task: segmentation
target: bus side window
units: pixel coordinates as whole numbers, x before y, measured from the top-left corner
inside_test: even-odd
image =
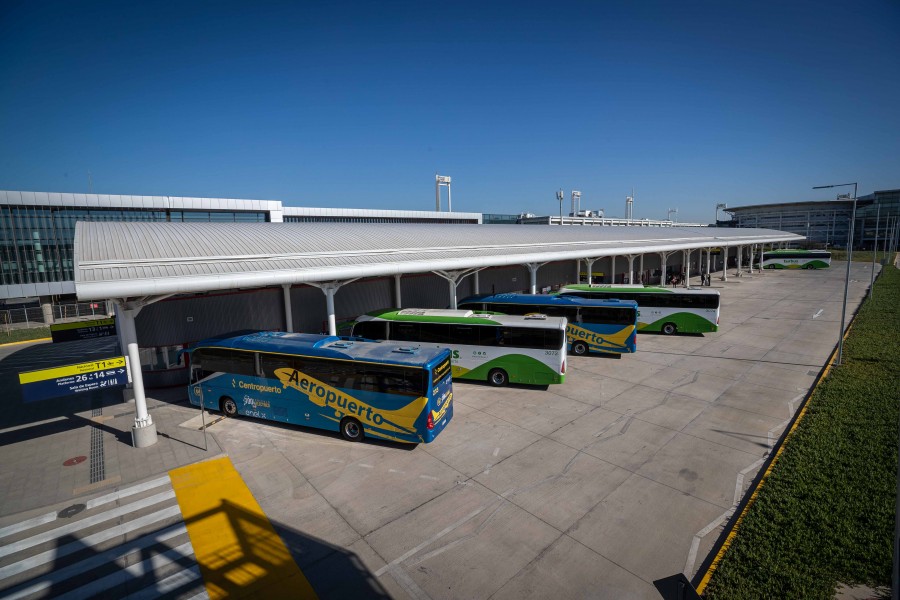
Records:
[[[204,371],[211,372],[223,372],[237,375],[256,376],[255,360],[253,352],[240,351],[222,348],[207,348],[202,351],[202,366]]]
[[[261,376],[270,379],[278,379],[275,373],[276,369],[288,369],[293,370],[295,367],[292,357],[288,356],[265,354],[260,354],[260,360]]]
[[[392,339],[400,341],[420,341],[419,323],[401,322],[394,322],[392,325]]]
[[[450,336],[449,324],[439,323],[422,323],[417,325],[419,326],[418,341],[424,342],[444,344],[448,343]]]

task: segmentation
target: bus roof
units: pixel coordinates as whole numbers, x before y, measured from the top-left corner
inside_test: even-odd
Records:
[[[793,249],[776,249],[774,250],[768,250],[763,253],[766,255],[789,254],[830,254],[830,252],[826,250]]]
[[[589,292],[593,291],[597,292],[630,294],[641,293],[655,293],[702,294],[721,295],[718,290],[698,288],[669,288],[653,286],[644,286],[637,284],[631,286],[627,285],[597,284],[592,285],[584,284],[571,284],[563,287],[559,293],[564,296],[567,290],[583,292]]]
[[[365,340],[354,338],[302,333],[268,332],[255,332],[255,333],[226,338],[213,338],[199,342],[195,348],[228,348],[271,353],[305,355],[342,360],[355,360],[407,366],[426,366],[445,358],[446,349],[420,348],[412,348],[407,344],[398,342]]]
[[[527,326],[564,329],[567,321],[564,317],[551,317],[544,315],[515,316],[477,313],[470,310],[438,309],[385,309],[373,311],[361,316],[357,320],[365,320],[378,319],[389,321],[427,322],[457,324],[474,324],[496,326]]]
[[[573,296],[553,295],[539,295],[508,293],[498,294],[479,294],[468,297],[458,302],[462,304],[472,302],[484,302],[552,306],[566,307],[571,306],[601,306],[613,308],[628,308],[637,309],[637,303],[632,300],[602,299],[590,299]]]

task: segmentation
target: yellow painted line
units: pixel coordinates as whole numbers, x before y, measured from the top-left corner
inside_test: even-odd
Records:
[[[14,342],[9,342],[1,344],[0,343],[0,347],[5,346],[16,345],[39,342],[49,341],[53,339],[50,337],[46,337],[44,338],[37,338],[33,339]]]
[[[751,507],[755,502],[761,489],[774,468],[789,440],[806,414],[809,403],[807,400],[803,406],[794,422],[774,456],[735,523],[697,587],[696,592],[701,596],[721,561],[725,553],[737,535],[740,525]],[[821,375],[816,381],[807,398],[811,399],[819,385],[828,375],[837,357],[837,347],[835,347],[826,366]],[[855,320],[855,316],[845,331],[843,338],[845,341]]]
[[[226,457],[171,470],[169,474],[208,594],[211,599],[249,597],[318,599],[316,594],[230,460]]]
[[[119,356],[105,359],[81,363],[25,372],[19,374],[20,384],[24,384],[47,380],[73,376],[111,369],[124,368],[126,365],[124,356]]]

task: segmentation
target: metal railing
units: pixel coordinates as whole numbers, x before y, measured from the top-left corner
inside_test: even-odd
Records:
[[[52,313],[55,322],[107,317],[106,302],[87,302],[85,303],[77,303],[52,305]],[[0,310],[0,325],[7,328],[42,327],[47,325],[42,306]]]

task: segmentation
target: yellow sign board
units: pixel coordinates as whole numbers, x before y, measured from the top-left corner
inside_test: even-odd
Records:
[[[19,378],[20,384],[25,384],[86,374],[111,369],[124,368],[126,364],[124,356],[119,356],[96,361],[82,363],[20,373]]]
[[[51,331],[63,331],[73,329],[77,329],[89,327],[106,326],[115,325],[115,318],[106,318],[108,319],[103,319],[88,321],[78,321],[66,323],[54,324],[50,326]]]

